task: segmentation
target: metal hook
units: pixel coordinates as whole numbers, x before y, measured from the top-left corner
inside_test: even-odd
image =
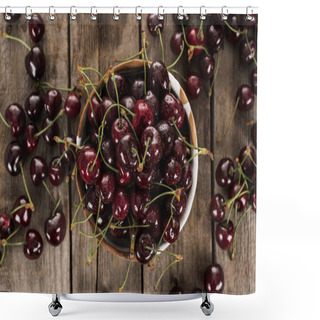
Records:
[[[113,7],[113,19],[114,21],[118,21],[120,18],[120,10],[118,6],[114,6],[116,7]]]
[[[25,18],[27,21],[31,20],[31,14],[30,13],[32,13],[32,10],[30,6],[26,6],[25,11]],[[30,8],[30,12],[29,14],[28,11]]]
[[[201,20],[205,20],[206,18],[206,16],[207,10],[205,6],[201,6],[200,9],[200,18]]]
[[[5,9],[4,18],[6,21],[10,21],[11,20],[11,16],[8,12],[9,10],[10,14],[12,12],[10,8],[10,6],[6,6]]]
[[[71,6],[70,11],[70,19],[74,21],[75,20],[77,19],[77,10],[75,6]]]
[[[183,6],[178,6],[177,11],[177,18],[180,22],[181,21],[184,19],[184,10]]]
[[[220,15],[222,21],[227,20],[228,16],[228,7],[226,6],[222,6],[221,10],[221,14]]]
[[[253,19],[253,10],[251,6],[248,6],[246,9],[246,20],[248,21],[252,21]],[[250,13],[249,11],[250,9]]]
[[[163,6],[159,6],[158,9],[158,20],[164,20],[164,10]],[[162,10],[161,14],[160,11],[160,10]]]
[[[97,19],[97,10],[95,8],[97,7],[93,6],[92,5],[90,12],[90,20],[92,21],[96,21]],[[93,13],[93,9],[95,9],[95,13]]]
[[[55,11],[54,6],[50,6],[49,9],[49,20],[53,21],[54,19],[55,21],[55,14],[54,16]]]
[[[141,14],[142,16],[142,10],[141,6],[137,6],[135,9],[135,13],[136,17],[137,20],[141,20],[142,18]],[[138,11],[139,9],[139,13]]]

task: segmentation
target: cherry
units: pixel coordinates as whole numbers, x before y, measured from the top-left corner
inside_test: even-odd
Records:
[[[253,107],[254,103],[254,94],[251,87],[248,85],[241,85],[237,92],[237,100],[239,97],[239,104],[238,106],[240,110],[244,111],[248,111]]]
[[[89,145],[87,148],[83,148],[79,153],[78,157],[77,162],[78,169],[81,177],[87,184],[91,185],[97,182],[100,176],[101,172],[101,162],[99,157],[97,157],[97,151],[91,147]]]
[[[128,123],[125,119],[121,118],[121,122],[118,117],[117,119],[113,122],[111,132],[112,140],[115,145],[117,145],[120,139],[125,133],[129,133],[131,131],[130,127]]]
[[[199,66],[201,75],[204,80],[209,80],[213,75],[215,66],[215,62],[214,58],[204,53],[202,53],[199,59]]]
[[[127,83],[125,79],[122,75],[118,73],[114,73],[114,77],[119,99],[127,95],[128,92]],[[112,77],[110,76],[109,80],[108,81],[108,91],[112,100],[114,101],[118,101],[115,99],[117,99],[115,87],[114,82]]]
[[[250,49],[246,41],[243,41],[240,46],[240,58],[242,62],[246,65],[248,65],[252,63],[256,57],[257,51],[256,43],[254,39],[250,38],[249,37],[248,41],[250,45]]]
[[[197,99],[199,96],[201,92],[202,86],[202,82],[199,74],[197,73],[192,72],[188,74],[188,75],[186,83],[186,90],[189,98],[192,99]]]
[[[187,152],[186,146],[185,142],[180,138],[182,137],[177,137],[174,142],[173,148],[171,154],[182,166],[186,160]]]
[[[134,215],[137,219],[143,219],[145,216],[147,211],[145,205],[149,202],[151,201],[150,191],[145,189],[141,189],[135,188],[131,194],[130,200],[131,208],[132,211]]]
[[[114,122],[118,117],[118,109],[115,107],[114,107],[110,109],[110,107],[114,104],[113,101],[106,97],[104,97],[101,103],[100,112],[101,113],[100,118],[100,122],[102,121],[106,112],[108,112],[105,119],[104,126],[105,126],[104,131],[105,134],[108,134],[108,132],[112,126]]]
[[[65,163],[70,165],[74,163],[76,159],[75,158],[76,149],[75,146],[70,144],[70,142],[76,144],[76,137],[72,134],[70,134],[64,138],[67,142],[67,152],[65,149],[65,144],[61,143],[59,145],[59,149],[61,156],[64,152],[63,160]]]
[[[105,204],[109,204],[113,199],[115,191],[116,183],[115,177],[113,173],[111,172],[105,172],[101,174],[100,178],[97,182],[95,186],[95,190],[97,197],[101,196],[101,201]]]
[[[255,211],[256,211],[256,191],[254,190],[251,196],[251,200],[250,198],[252,206]]]
[[[211,201],[210,206],[209,212],[211,216],[213,221],[218,222],[222,221],[223,220],[225,216],[225,212],[224,205],[225,201],[224,197],[220,194],[219,193],[214,195]]]
[[[99,142],[100,136],[99,137],[97,128],[93,127],[90,127],[89,129],[89,133],[90,141],[94,147],[97,147]]]
[[[43,140],[48,144],[52,146],[53,146],[57,143],[56,142],[54,139],[55,136],[59,136],[59,126],[57,122],[54,122],[47,130],[42,133]],[[50,118],[46,117],[43,121],[41,126],[41,130],[42,130],[48,126],[53,122]]]
[[[16,23],[20,18],[21,14],[9,13],[7,13],[7,16],[10,16],[10,21],[9,19],[5,19],[6,22],[10,24]],[[4,18],[6,17],[5,14],[3,14]]]
[[[40,118],[44,105],[44,101],[41,95],[37,92],[34,92],[30,94],[26,100],[25,105],[25,110],[28,116],[31,121],[36,121]]]
[[[242,36],[242,34],[238,32],[236,33],[228,28],[228,26],[225,26],[225,35],[227,40],[233,45],[237,43]],[[234,29],[241,32],[243,30],[243,26],[240,24],[239,17],[236,15],[228,15],[227,21],[233,29]]]
[[[251,129],[251,137],[254,145],[256,146],[257,144],[257,123],[253,124],[253,125]]]
[[[31,179],[35,186],[39,186],[41,184],[43,180],[47,178],[48,174],[48,167],[45,161],[42,157],[38,156],[34,156],[36,157],[33,157],[30,163],[30,175]]]
[[[127,194],[126,190],[122,188],[118,188],[114,194],[114,198],[112,202],[112,214],[115,219],[119,221],[120,220],[124,220],[127,215],[130,208],[128,195]]]
[[[136,175],[136,184],[139,188],[144,189],[150,189],[152,188],[152,184],[155,178],[156,173],[156,169],[154,167],[150,166],[151,167],[144,167],[142,171],[138,172]]]
[[[110,206],[103,206],[103,210],[101,212],[100,210],[99,217],[97,223],[97,225],[100,230],[104,230],[107,226],[112,216],[111,211],[111,210]],[[113,230],[110,227],[111,231]],[[122,229],[118,229],[116,230],[120,230]],[[120,224],[119,222],[118,226]]]
[[[110,231],[112,236],[118,238],[122,238],[126,237],[129,233],[129,229],[112,228],[111,226]],[[128,226],[128,224],[126,220],[121,220],[117,225],[117,226],[122,227]]]
[[[26,243],[24,246],[24,255],[30,260],[35,260],[39,258],[42,252],[43,248],[43,241],[41,236],[38,231],[34,230],[35,229],[31,229],[27,232],[26,237]]]
[[[182,170],[181,174],[181,178],[179,182],[179,186],[180,188],[184,188],[185,191],[187,191],[191,188],[193,180],[193,176],[191,164],[189,163],[183,167]]]
[[[103,138],[101,145],[101,152],[104,159],[110,166],[114,167],[115,163],[115,149],[111,139],[105,138]],[[103,166],[105,166],[104,162],[103,161]]]
[[[187,36],[187,42],[192,46],[199,46],[204,47],[205,45],[205,39],[203,35],[203,39],[201,39],[198,37],[199,29],[197,28],[191,28],[188,33]],[[194,49],[193,54],[194,57],[198,56],[204,50],[202,49]]]
[[[224,33],[221,25],[208,25],[207,30],[207,44],[209,53],[213,55],[213,54],[218,52],[219,50],[223,49],[224,43]]]
[[[53,246],[59,246],[63,241],[65,237],[66,233],[67,226],[66,219],[64,213],[60,210],[59,209],[45,221],[44,230],[47,241]]]
[[[55,117],[59,112],[61,105],[62,101],[62,97],[60,92],[57,90],[53,88],[53,89],[48,90],[45,96],[44,103],[44,109],[48,115],[51,119],[55,118]]]
[[[132,96],[125,96],[120,100],[120,104],[127,108],[127,109],[133,113],[134,113],[134,108],[136,101],[136,99]],[[129,114],[127,114],[127,115],[131,121],[132,120],[132,116]],[[115,109],[117,113],[117,109],[115,107]]]
[[[161,138],[159,133],[154,127],[150,126],[149,126],[144,129],[144,130],[141,135],[140,142],[140,146],[142,154],[144,155],[146,151],[146,156],[145,161],[148,166],[155,166],[160,160],[162,156],[161,141],[162,143]]]
[[[140,135],[147,126],[152,126],[154,122],[154,119],[152,110],[148,103],[141,99],[142,100],[137,100],[134,111],[135,115],[135,117],[132,122],[133,127],[137,134],[138,135]]]
[[[255,151],[252,147],[248,146],[249,147],[245,146],[240,151],[238,158],[239,158],[239,162],[241,165],[243,171],[246,176],[251,177],[253,176],[255,170],[255,166],[251,159],[247,154],[248,150],[254,162],[256,161]]]
[[[184,40],[183,32],[181,31],[175,31],[172,36],[170,40],[170,44],[172,52],[178,55],[179,55],[183,48],[183,44]]]
[[[180,229],[180,225],[179,220],[175,217],[173,216],[167,228],[166,227],[168,223],[169,219],[170,218],[167,218],[164,220],[163,227],[165,229],[163,239],[167,242],[171,244],[175,242],[177,239],[179,235]]]
[[[217,184],[223,188],[227,188],[230,187],[233,181],[234,177],[234,169],[235,169],[233,161],[229,158],[222,158],[218,164],[215,175]]]
[[[148,103],[151,108],[153,113],[154,119],[155,120],[158,118],[159,114],[159,102],[157,98],[154,93],[150,90],[148,90],[143,98],[144,101]]]
[[[0,214],[0,240],[8,238],[11,233],[13,232],[14,226],[13,219],[8,214],[4,213]]]
[[[253,69],[250,76],[251,80],[251,85],[255,94],[257,94],[257,69]]]
[[[95,188],[93,187],[89,187],[86,193],[85,203],[85,207],[89,212],[94,214],[96,216],[99,210],[99,217],[101,212],[103,212],[105,207],[103,202],[101,200],[100,207],[100,211],[99,208],[99,199],[95,191]]]
[[[180,195],[180,199],[179,201],[177,197],[174,198],[173,203],[172,200],[172,196],[167,196],[166,199],[165,203],[166,211],[167,211],[170,216],[171,214],[171,207],[172,209],[173,215],[178,219],[180,220],[183,215],[184,215],[186,207],[187,199],[187,195],[185,191],[183,190],[182,190]],[[171,201],[172,203],[172,205],[171,206]]]
[[[76,118],[79,114],[81,109],[81,103],[80,99],[76,93],[72,92],[70,93],[69,93],[65,101],[64,109],[65,109],[67,115],[72,118]]]
[[[190,17],[189,16],[188,14],[182,14],[183,18],[184,19],[180,20],[178,19],[178,15],[172,15],[173,20],[174,24],[178,25],[176,26],[181,26],[182,23],[184,25],[182,26],[187,26],[189,22]]]
[[[30,223],[32,215],[32,211],[30,207],[28,208],[23,207],[13,213],[13,220],[18,224],[24,227],[27,227]],[[25,196],[20,196],[15,202],[14,206],[12,211],[18,207],[22,205],[25,205],[29,203],[28,198]]]
[[[142,98],[144,94],[144,80],[137,78],[139,79],[135,79],[131,86],[130,91],[131,95],[137,100],[142,99]]]
[[[12,141],[7,145],[4,158],[5,160],[5,166],[8,173],[12,176],[17,176],[20,172],[20,168],[19,163],[23,160],[24,156],[24,151],[22,146],[19,142],[15,141]]]
[[[247,203],[248,199],[248,195],[247,193],[243,193],[247,191],[246,187],[241,182],[235,181],[231,187],[230,188],[229,193],[229,197],[232,198],[233,198],[240,192],[240,194],[243,194],[239,196],[235,199],[235,204],[237,207],[238,212],[241,212],[245,210]]]
[[[135,138],[132,133],[125,133],[121,138],[118,143],[116,147],[116,157],[120,165],[129,170],[133,172],[137,169],[139,163],[138,158],[138,147],[137,142]]]
[[[166,161],[163,168],[164,172],[164,178],[167,185],[172,186],[176,185],[180,181],[181,175],[181,166],[179,162],[173,157],[169,157]]]
[[[154,61],[150,67],[148,74],[147,85],[149,89],[150,90],[158,97],[161,99],[169,90],[169,76],[166,67],[163,62],[159,61]]]
[[[45,32],[45,26],[44,22],[42,18],[39,14],[35,13],[31,15],[31,19],[29,21],[29,35],[33,42],[39,42],[42,38]]]
[[[40,47],[36,46],[34,46],[25,57],[25,67],[26,69],[28,74],[32,80],[38,81],[44,73],[45,72],[46,62],[45,56],[43,52]]]
[[[160,236],[161,232],[160,225],[161,227],[160,220],[160,210],[158,205],[154,203],[152,203],[147,209],[145,216],[142,221],[142,225],[149,225],[149,226],[146,231],[149,232],[154,239],[158,238]]]
[[[30,124],[26,126],[24,132],[23,137],[25,148],[28,152],[30,152],[34,150],[37,147],[39,140],[37,136],[34,135],[39,132],[35,124]]]
[[[20,104],[15,103],[10,105],[6,108],[5,114],[5,118],[7,122],[10,126],[12,136],[16,137],[20,135],[23,131],[25,125],[26,119],[24,111]]]
[[[216,239],[217,243],[222,250],[228,250],[231,246],[233,242],[234,236],[234,230],[235,232],[234,226],[231,220],[227,221],[229,222],[223,221],[225,222],[219,222],[216,227]]]
[[[141,263],[144,264],[148,263],[151,260],[155,253],[154,251],[156,248],[156,244],[155,240],[151,235],[151,234],[147,232],[142,231],[137,235],[135,243],[135,252],[137,260]],[[154,249],[152,250],[148,249],[147,247]]]
[[[117,162],[116,163],[116,167],[118,168],[119,172],[116,176],[116,178],[118,185],[123,186],[127,185],[131,182],[132,176],[132,172],[124,168]]]
[[[210,264],[206,269],[204,275],[204,283],[205,291],[209,293],[222,293],[224,286],[224,274],[222,269],[220,265],[218,264]]]
[[[158,28],[162,34],[162,32],[164,27],[164,20],[162,20],[158,19],[158,15],[156,14],[149,14],[147,20],[147,25],[150,32],[152,36],[158,36]]]
[[[168,121],[164,120],[161,120],[161,121],[157,123],[156,128],[160,135],[161,139],[161,144],[163,155],[163,157],[167,157],[170,154],[174,144],[174,130],[173,128]]]
[[[170,124],[171,122],[171,118],[174,118],[174,121],[176,125],[179,129],[182,127],[184,121],[185,111],[182,104],[179,99],[176,98],[173,94],[169,93],[167,93],[164,97],[161,104],[161,108],[160,112],[163,119],[169,121]]]
[[[54,157],[51,162],[49,166],[49,179],[52,185],[57,187],[58,186],[62,183],[63,180],[65,175],[65,171],[64,166],[63,166],[61,161],[59,161],[59,157]]]
[[[100,111],[101,106],[96,95],[94,95],[91,100],[91,104],[90,105],[90,100],[87,110],[87,119],[89,123],[92,127],[99,127],[102,119],[101,118],[101,109]]]

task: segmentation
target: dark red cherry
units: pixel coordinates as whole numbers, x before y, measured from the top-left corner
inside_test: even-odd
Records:
[[[147,211],[145,205],[149,202],[151,201],[150,191],[145,189],[140,189],[136,188],[132,191],[130,199],[131,209],[134,215],[137,219],[143,219],[145,216]]]
[[[170,218],[166,218],[163,223],[164,233],[163,240],[171,244],[175,242],[177,239],[179,235],[180,229],[180,224],[178,218],[177,218],[173,216],[167,228],[166,227],[168,223],[169,219]]]
[[[45,221],[44,230],[47,241],[53,246],[59,246],[63,241],[65,237],[66,233],[67,225],[65,216],[63,212],[59,209],[57,209],[55,213],[52,215]]]
[[[148,166],[155,166],[160,160],[162,156],[161,139],[159,132],[153,127],[149,126],[144,129],[144,130],[141,135],[140,142],[141,153],[144,155],[147,148],[145,161]]]
[[[251,137],[254,145],[256,146],[257,144],[257,123],[253,124],[253,125],[251,129]]]
[[[210,205],[209,212],[213,221],[218,222],[222,221],[224,219],[225,215],[225,211],[224,207],[225,201],[224,197],[220,194],[215,194],[212,199]]]
[[[130,228],[129,230],[128,228],[126,229],[114,228],[110,227],[110,232],[112,236],[118,238],[122,238],[126,237],[129,233]],[[116,225],[120,227],[124,227],[128,226],[128,224],[127,219],[126,220],[122,220]]]
[[[174,118],[175,123],[179,129],[182,127],[184,119],[185,113],[185,111],[182,104],[179,99],[176,98],[173,94],[169,93],[167,93],[164,97],[161,104],[161,115],[163,119],[168,121],[171,125],[171,118]]]
[[[192,72],[188,74],[186,85],[186,90],[189,98],[194,100],[198,98],[201,92],[202,86],[202,81],[200,75],[197,73]]]
[[[233,45],[237,43],[242,36],[242,34],[240,33],[243,29],[243,25],[241,25],[239,19],[238,15],[228,15],[227,21],[232,28],[238,31],[236,34],[234,31],[230,30],[228,26],[225,26],[225,35],[227,40]]]
[[[31,19],[29,21],[29,35],[33,42],[39,42],[42,38],[45,32],[45,24],[42,18],[39,14],[35,13],[31,15]]]
[[[215,175],[217,184],[223,188],[227,188],[230,187],[233,182],[234,176],[234,169],[235,169],[233,161],[229,158],[222,158],[218,164],[217,166]]]
[[[62,97],[60,91],[59,91],[55,89],[52,89],[48,90],[45,96],[44,103],[44,109],[48,115],[50,119],[53,119],[59,113],[62,101]]]
[[[238,157],[239,159],[239,163],[241,164],[244,174],[249,177],[252,177],[255,170],[255,166],[251,159],[247,154],[248,151],[254,162],[256,162],[256,158],[255,151],[252,147],[248,146],[246,146],[241,149]]]
[[[96,148],[97,148],[99,141],[99,137],[97,128],[93,127],[90,127],[89,130],[89,136],[91,144]]]
[[[180,196],[180,202],[177,197],[174,197],[173,203],[172,200],[172,196],[170,195],[166,197],[165,204],[166,210],[169,215],[171,215],[171,209],[172,207],[172,212],[175,217],[180,220],[181,218],[184,214],[186,209],[187,197],[186,192],[183,190],[182,189]],[[171,204],[172,202],[172,206]]]
[[[166,67],[163,62],[159,61],[154,61],[150,67],[148,74],[147,85],[148,89],[151,90],[160,100],[169,90],[169,76]]]
[[[257,69],[253,69],[250,76],[251,80],[251,85],[255,94],[257,94]]]
[[[127,95],[128,91],[126,79],[122,75],[118,73],[114,73],[114,77],[118,94],[118,95],[119,100],[123,97]],[[108,91],[112,100],[115,101],[117,101],[117,99],[115,87],[114,82],[112,77],[111,75],[108,81]]]
[[[185,191],[187,191],[191,188],[193,180],[193,176],[191,164],[189,162],[188,164],[183,166],[182,169],[181,174],[181,178],[179,182],[179,187],[182,188],[180,187],[184,188]]]
[[[97,223],[98,228],[101,230],[105,229],[107,226],[112,216],[111,211],[111,206],[107,206],[103,205],[103,210],[99,212],[99,217]]]
[[[105,206],[103,202],[101,200],[100,206],[100,210],[99,207],[99,198],[96,194],[95,189],[94,187],[89,187],[86,193],[85,203],[85,207],[89,212],[94,214],[96,216],[99,210],[99,215],[104,211]]]
[[[163,157],[167,157],[170,154],[174,144],[174,129],[172,125],[167,121],[165,120],[161,120],[156,126],[156,128],[160,135],[161,139],[161,144],[163,155]]]
[[[153,238],[155,239],[159,237],[161,233],[160,214],[160,210],[158,205],[154,203],[152,203],[147,209],[145,216],[142,221],[142,225],[149,225],[149,227],[145,230],[150,233]]]
[[[130,94],[137,100],[142,99],[142,98],[144,94],[144,81],[145,80],[137,78],[139,79],[135,79],[131,86],[130,90]]]
[[[256,191],[254,190],[251,196],[251,200],[250,198],[251,204],[252,206],[255,211],[256,211]]]
[[[112,214],[115,219],[119,221],[120,220],[124,220],[127,215],[130,208],[128,195],[127,194],[126,190],[122,188],[118,188],[114,194],[114,198],[112,202]]]
[[[254,94],[251,87],[248,85],[241,85],[237,92],[237,100],[239,97],[239,101],[238,108],[243,111],[248,111],[253,107],[254,103]]]
[[[54,139],[55,136],[59,136],[59,132],[60,132],[58,123],[56,122],[54,122],[47,130],[42,133],[43,140],[48,144],[52,146],[56,145],[56,141]],[[51,119],[47,117],[47,118],[44,119],[41,126],[41,130],[42,130],[48,126],[52,121]]]
[[[44,107],[44,101],[40,93],[34,92],[30,94],[26,100],[25,105],[25,110],[28,116],[31,121],[36,121],[40,118],[42,111]]]
[[[7,15],[8,17],[9,15],[10,19],[6,19],[6,16],[4,12],[3,16],[4,18],[6,23],[11,24],[16,23],[20,18],[21,14],[17,14],[8,12]]]
[[[6,169],[8,173],[12,176],[17,176],[20,172],[20,167],[19,163],[23,160],[24,156],[24,151],[22,146],[19,142],[15,141],[11,141],[7,146],[5,151],[4,160]]]
[[[116,145],[117,145],[120,139],[125,133],[129,133],[131,131],[130,126],[127,121],[123,118],[122,117],[120,121],[119,118],[115,118],[117,119],[113,122],[111,132],[112,140],[115,146]]]
[[[222,26],[217,24],[218,25],[208,25],[207,30],[207,36],[206,41],[207,39],[207,45],[209,53],[213,55],[215,53],[216,53],[224,47],[224,34]]]
[[[187,150],[185,142],[179,137],[177,137],[174,142],[173,148],[171,154],[182,166],[186,160],[187,152]]]
[[[101,172],[101,162],[99,157],[98,156],[96,160],[97,152],[97,151],[91,147],[89,147],[82,149],[79,153],[77,163],[78,169],[82,179],[88,184],[91,185],[97,182],[100,176]]]
[[[76,159],[75,158],[76,153],[76,149],[74,145],[69,144],[70,142],[76,144],[76,137],[72,134],[70,134],[63,139],[66,139],[68,143],[67,146],[67,150],[65,150],[65,144],[61,143],[59,145],[60,154],[61,156],[64,152],[63,160],[65,163],[70,165],[74,163]]]
[[[80,112],[81,108],[81,103],[80,99],[76,93],[72,92],[71,93],[70,92],[65,100],[65,103],[64,108],[66,113],[69,117],[74,118],[78,116]]]
[[[13,220],[7,213],[4,213],[0,214],[0,240],[8,238],[8,236],[12,233],[14,229],[14,225]]]
[[[137,168],[139,164],[137,152],[138,152],[138,147],[137,142],[135,138],[132,133],[125,133],[121,138],[118,143],[116,147],[116,157],[119,164],[128,170],[134,172]]]
[[[101,201],[105,204],[109,204],[113,199],[115,191],[116,186],[116,182],[114,174],[111,172],[105,172],[101,174],[100,178],[97,182],[95,186],[95,190],[97,197],[101,196]]]
[[[41,236],[38,231],[34,230],[35,229],[31,229],[27,232],[26,237],[26,243],[24,246],[24,255],[30,260],[35,260],[39,258],[43,250],[43,241]]]
[[[139,188],[144,189],[150,189],[152,188],[156,173],[156,170],[154,166],[147,167],[145,165],[142,171],[137,173],[136,176],[136,184]]]
[[[240,46],[240,58],[243,64],[247,65],[251,64],[254,60],[254,58],[256,59],[257,52],[257,48],[255,40],[251,38],[249,38],[248,41],[250,45],[250,49],[246,41],[243,41]]]
[[[134,113],[134,109],[136,101],[136,99],[132,96],[125,96],[120,100],[120,104],[127,108],[127,109],[133,113]],[[132,122],[132,116],[126,111],[128,117]],[[115,109],[117,113],[117,108],[115,108]],[[117,115],[118,117],[118,114]]]
[[[181,166],[179,162],[173,157],[169,157],[166,161],[163,168],[164,178],[166,183],[170,186],[175,186],[180,181],[181,175]]]
[[[100,111],[101,106],[99,101],[96,95],[94,95],[91,100],[91,104],[89,100],[89,103],[87,109],[87,119],[89,123],[92,127],[99,127],[101,123],[102,119],[101,118],[101,109]]]
[[[25,67],[27,72],[31,79],[37,81],[41,78],[45,71],[46,63],[45,55],[44,54],[40,47],[36,46],[34,46],[26,56],[25,59]]]
[[[234,236],[234,230],[235,232],[234,226],[231,220],[229,220],[227,224],[227,221],[219,222],[216,227],[216,232],[215,234],[217,243],[222,250],[229,250],[233,242]]]
[[[42,157],[38,156],[34,156],[36,157],[33,157],[30,163],[30,175],[31,179],[35,186],[39,186],[42,182],[42,181],[48,177],[48,167],[45,161]]]
[[[10,126],[12,136],[16,137],[20,135],[23,131],[26,121],[26,119],[24,111],[20,104],[15,103],[10,105],[6,108],[5,114],[5,118],[8,123]]]
[[[38,131],[37,127],[33,124],[30,124],[26,126],[24,130],[23,139],[25,147],[25,149],[29,152],[33,151],[37,146],[39,141],[38,137],[34,135],[38,133]]]
[[[159,101],[157,97],[155,95],[151,90],[148,90],[143,98],[143,100],[147,102],[151,108],[153,113],[154,118],[154,122],[155,122],[159,115]]]
[[[224,274],[222,269],[220,265],[218,264],[210,264],[206,269],[204,275],[204,287],[206,292],[211,293],[222,293],[224,286]]]
[[[152,36],[158,36],[159,34],[157,29],[159,29],[161,33],[162,33],[164,26],[164,20],[162,20],[158,19],[158,15],[156,14],[149,14],[147,20],[147,25],[150,32]]]
[[[183,46],[184,39],[182,31],[175,31],[172,36],[170,40],[170,44],[172,52],[178,55],[179,55],[182,50]]]
[[[101,103],[100,112],[100,122],[102,122],[106,112],[107,112],[107,114],[105,118],[104,127],[105,125],[104,133],[107,134],[108,134],[108,132],[112,126],[116,119],[118,119],[118,111],[117,107],[111,107],[114,103],[113,101],[106,97],[104,97]]]
[[[148,103],[141,99],[136,101],[134,112],[135,113],[135,117],[132,122],[133,127],[137,134],[139,136],[147,126],[152,126],[154,122],[154,118],[152,110]]]
[[[247,191],[246,186],[241,183],[242,182],[238,183],[238,181],[235,181],[231,187],[229,191],[229,195],[230,199],[236,197],[235,204],[237,207],[238,212],[241,212],[245,210],[248,200],[248,193],[243,193]],[[235,196],[238,195],[237,197]]]
[[[54,157],[51,162],[49,166],[49,179],[52,185],[57,187],[58,186],[61,184],[65,176],[65,169],[62,163],[62,161],[59,161],[59,157]]]
[[[202,53],[199,59],[199,65],[200,73],[202,77],[204,80],[208,80],[213,76],[215,65],[215,61],[213,57],[209,56],[204,53]]]
[[[116,178],[118,185],[122,186],[126,186],[127,185],[131,182],[132,178],[132,172],[124,168],[117,162],[116,161],[116,166],[119,171],[120,172],[116,174]]]
[[[142,231],[137,235],[135,243],[135,252],[137,260],[141,263],[144,264],[148,263],[151,260],[155,253],[154,249],[157,249],[156,248],[156,242],[154,238],[152,237],[150,233],[143,231]],[[153,250],[148,249],[147,247],[152,248]]]
[[[174,24],[178,25],[176,26],[181,26],[181,22],[183,25],[183,26],[187,26],[190,18],[188,14],[182,14],[180,15],[184,18],[182,20],[178,19],[178,15],[172,15],[173,20]]]
[[[198,38],[199,29],[197,28],[191,28],[188,33],[187,36],[187,42],[192,46],[198,46],[205,47],[205,39],[203,35],[203,39],[200,39],[200,34]],[[198,56],[204,50],[197,48],[199,49],[194,49],[193,54],[194,57]]]
[[[107,164],[108,163],[110,166],[114,167],[115,165],[115,149],[111,139],[105,138],[103,138],[101,145],[101,151],[103,158]],[[105,166],[104,162],[102,162],[102,165]]]
[[[24,227],[26,227],[30,224],[32,213],[32,212],[31,208],[27,208],[23,207],[25,208],[21,208],[13,213],[13,220],[18,224]],[[15,202],[13,209],[13,210],[18,207],[22,205],[25,205],[29,203],[28,198],[25,196],[20,196]]]

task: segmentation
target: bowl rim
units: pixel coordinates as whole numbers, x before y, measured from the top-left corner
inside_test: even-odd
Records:
[[[193,145],[197,147],[197,136],[194,118],[190,104],[185,93],[177,79],[168,71],[169,77],[173,92],[177,95],[184,107],[188,121],[190,132],[190,138]],[[180,221],[180,232],[181,232],[190,214],[195,195],[198,175],[198,157],[195,157],[192,162],[192,168],[193,182],[188,195],[185,213]],[[118,72],[135,69],[143,67],[143,64],[149,63],[141,59],[134,59],[120,63],[108,70],[106,74],[104,74],[104,79],[99,79],[99,87],[103,86],[105,79],[109,79],[111,72]],[[127,252],[122,251],[103,239],[101,243],[103,247],[113,254],[121,258],[129,261],[138,262],[135,255],[129,251]],[[89,105],[89,99],[87,99],[84,108],[83,108],[78,126],[76,141],[77,145],[81,147],[82,136],[87,114],[87,109]],[[75,171],[76,183],[78,194],[82,200],[85,193],[82,186],[82,181],[78,170]],[[83,202],[82,208],[85,218],[88,218],[90,214]],[[88,222],[93,233],[96,225],[95,224],[93,217]],[[163,242],[159,247],[160,250],[165,250],[171,243]],[[95,93],[93,89],[89,96],[91,100]],[[190,151],[193,156],[196,153],[195,148]],[[102,236],[98,236],[96,241],[100,241]],[[151,65],[152,61],[148,61]]]

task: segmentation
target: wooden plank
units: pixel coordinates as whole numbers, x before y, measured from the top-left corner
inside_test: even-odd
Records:
[[[235,99],[237,91],[240,85],[245,84],[250,84],[250,75],[251,71],[255,66],[253,62],[250,66],[243,66],[240,61],[239,56],[239,43],[235,47],[225,40],[225,45],[221,55],[219,72],[214,87],[214,117],[211,124],[214,128],[214,139],[215,169],[221,158],[228,157],[235,159],[238,155],[241,148],[249,143],[252,147],[252,142],[249,128],[245,125],[248,120],[256,120],[256,102],[252,109],[248,112],[237,111],[228,135],[221,143],[217,143],[216,139],[222,136],[228,124],[235,105]],[[214,242],[215,260],[223,267],[225,278],[225,282],[224,293],[239,294],[247,294],[255,291],[255,253],[256,215],[254,211],[250,211],[242,221],[237,232],[237,245],[235,258],[232,262],[229,257],[229,253],[220,249],[221,248]],[[218,186],[214,179],[214,193],[221,193],[227,197],[227,193]]]
[[[34,228],[38,230],[44,239],[44,249],[40,258],[35,261],[29,261],[24,257],[22,247],[10,248],[7,255],[3,266],[0,271],[0,291],[31,292],[68,292],[70,288],[69,275],[69,238],[67,234],[63,243],[58,247],[53,247],[48,244],[44,235],[44,221],[50,214],[55,206],[42,186],[36,188],[31,184],[29,172],[29,163],[32,156],[41,155],[45,158],[48,164],[54,156],[60,154],[57,147],[47,147],[41,137],[38,147],[32,154],[28,154],[24,165],[27,183],[36,209],[33,215],[31,223],[27,229]],[[13,102],[18,102],[23,105],[26,98],[31,92],[33,83],[26,74],[24,64],[24,57],[26,53],[19,43],[2,39],[1,48],[1,56],[2,70],[6,70],[0,84],[1,98],[1,112],[4,112],[5,107]],[[46,56],[47,65],[44,80],[55,85],[63,86],[68,76],[67,46],[67,16],[61,16],[53,22],[46,24],[46,32],[40,44]],[[13,178],[6,172],[2,160],[0,170],[6,182],[0,185],[1,205],[6,212],[11,211],[14,202],[19,195],[25,194],[21,176]],[[26,22],[22,16],[18,23],[12,27],[11,34],[21,38],[31,45]],[[68,195],[64,190],[64,185],[54,190],[47,178],[47,183],[56,198],[62,197],[61,205],[68,219],[69,204]],[[3,158],[6,145],[12,139],[6,127],[1,126],[1,157]],[[23,241],[27,230],[20,230],[15,240]],[[59,119],[60,130],[66,124],[65,120]],[[7,27],[1,18],[0,20],[1,30]],[[41,121],[37,126],[40,127]]]
[[[198,182],[196,194],[191,212],[187,222],[178,239],[173,245],[169,246],[168,250],[177,253],[181,253],[184,258],[180,263],[176,264],[167,271],[161,281],[157,291],[162,294],[169,293],[174,286],[178,285],[183,289],[185,293],[191,292],[196,288],[203,288],[203,275],[205,268],[212,262],[212,244],[211,225],[208,217],[207,210],[211,195],[211,160],[207,157],[199,157],[199,165]],[[198,140],[198,145],[204,147],[210,148],[211,143],[209,131],[211,122],[210,117],[210,100],[208,97],[208,87],[209,83],[204,82],[203,89],[200,96],[197,100],[190,101],[196,124]],[[154,293],[154,286],[164,268],[174,259],[164,254],[161,254],[160,262],[154,272],[145,267],[143,277],[145,293]],[[166,65],[170,65],[178,57],[170,50],[170,39],[173,33],[177,28],[173,23],[171,15],[165,15],[165,25],[162,34],[165,53],[165,59]],[[147,15],[142,16],[142,29],[146,31],[147,37],[150,44],[148,51],[148,57],[150,60],[161,59],[161,50],[158,38],[152,37],[148,30],[146,25]],[[175,68],[185,76],[191,71],[198,71],[197,64],[197,59],[193,59],[191,64],[188,64],[186,51],[184,55]],[[199,15],[191,15],[189,26],[199,27],[200,24]],[[175,75],[182,85],[185,88],[183,81],[180,77]]]

